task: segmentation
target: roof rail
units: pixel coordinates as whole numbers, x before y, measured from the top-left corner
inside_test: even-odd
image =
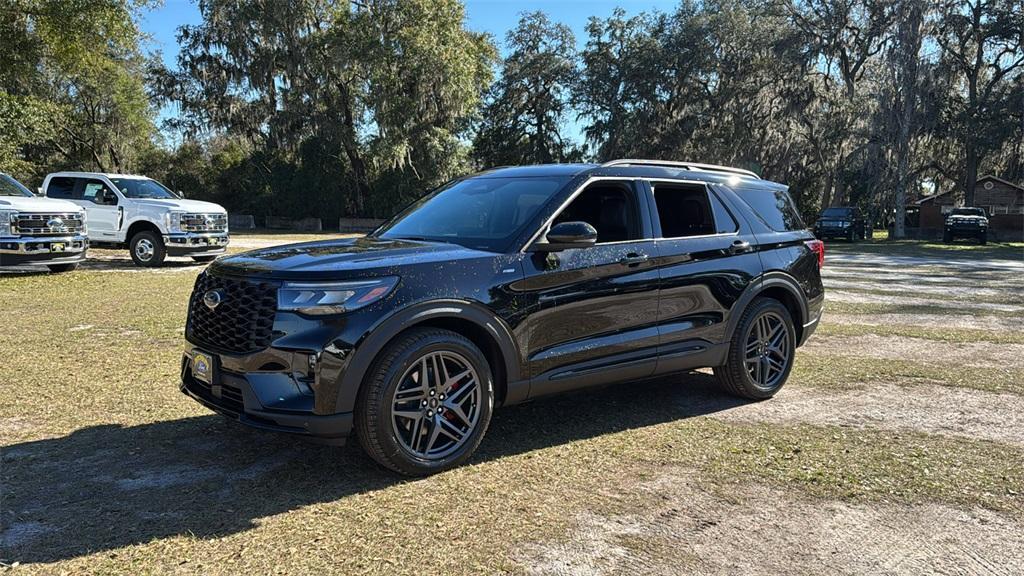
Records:
[[[755,179],[761,179],[756,173],[748,170],[732,167],[717,165],[686,162],[682,162],[658,160],[634,159],[618,159],[606,162],[600,166],[604,167],[637,165],[670,167],[691,170],[721,172],[751,177]]]

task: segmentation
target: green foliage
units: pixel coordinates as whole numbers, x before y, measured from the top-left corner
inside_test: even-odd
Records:
[[[482,120],[475,137],[473,154],[477,163],[484,167],[489,166],[578,161],[583,153],[561,132],[569,110],[569,90],[574,84],[577,72],[575,61],[575,38],[567,26],[551,22],[542,11],[522,15],[517,27],[508,32],[506,41],[511,54],[504,60],[500,77],[491,88],[488,100],[482,111]]]

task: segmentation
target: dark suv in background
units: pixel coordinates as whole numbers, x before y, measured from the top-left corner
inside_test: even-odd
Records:
[[[822,313],[824,245],[805,229],[784,185],[762,180],[751,172],[718,166],[641,160],[621,160],[602,164],[546,165],[495,169],[457,180],[417,201],[367,237],[278,246],[218,259],[198,277],[189,307],[186,335],[191,345],[181,363],[182,391],[206,406],[249,425],[342,443],[353,431],[366,451],[382,465],[404,474],[421,475],[456,466],[470,457],[487,429],[493,408],[585,387],[711,367],[723,390],[747,399],[767,399],[777,392],[789,376],[796,349],[812,334]]]
[[[859,208],[851,207],[831,207],[823,210],[814,226],[815,236],[821,239],[842,238],[852,242],[859,240],[871,239],[873,235],[873,227],[869,219],[865,218]]]
[[[952,208],[945,221],[943,239],[945,243],[951,243],[957,238],[976,238],[980,244],[987,244],[989,222],[986,213],[983,208],[973,207]]]

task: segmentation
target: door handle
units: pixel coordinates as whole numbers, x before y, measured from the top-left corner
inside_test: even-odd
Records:
[[[731,245],[729,249],[731,254],[737,254],[749,252],[751,251],[751,245],[749,242],[742,240],[735,240]]]
[[[628,253],[628,254],[619,259],[619,263],[628,266],[635,266],[640,264],[648,260],[649,256],[647,254],[637,253]]]

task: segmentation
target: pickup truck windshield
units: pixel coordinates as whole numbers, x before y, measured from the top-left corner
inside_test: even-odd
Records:
[[[116,178],[111,180],[122,192],[127,198],[144,199],[178,199],[179,197],[173,192],[158,182],[152,179]]]
[[[376,236],[388,239],[410,239],[453,243],[472,248],[496,252],[505,251],[516,236],[520,234],[549,199],[569,181],[568,177],[545,177],[541,178],[473,178],[457,181],[417,201],[387,224]]]
[[[954,208],[950,214],[954,216],[979,216],[984,217],[985,215],[983,209],[979,208]]]
[[[32,197],[33,195],[31,191],[30,191],[15,179],[5,174],[0,174],[0,196],[25,196]]]
[[[822,212],[821,217],[824,218],[847,218],[852,217],[852,210],[848,208],[827,208]]]

